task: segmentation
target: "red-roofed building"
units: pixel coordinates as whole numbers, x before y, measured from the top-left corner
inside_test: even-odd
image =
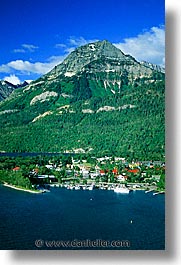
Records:
[[[13,171],[19,171],[20,169],[20,167],[17,167],[13,168]]]
[[[100,174],[103,175],[105,175],[105,170],[100,170]]]
[[[139,169],[135,168],[137,169],[128,169],[127,171],[130,173],[134,173],[135,174],[139,172]]]
[[[115,167],[112,171],[113,174],[117,175],[118,173],[118,169],[116,168]]]

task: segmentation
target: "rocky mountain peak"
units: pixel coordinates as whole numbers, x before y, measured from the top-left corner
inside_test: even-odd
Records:
[[[98,41],[98,45],[100,45],[100,51],[101,55],[105,55],[104,56],[113,58],[126,59],[125,55],[120,49],[116,48],[113,44],[106,40],[104,40],[99,42]]]
[[[136,158],[143,157],[148,157],[153,158],[157,150],[163,150],[164,146],[164,74],[158,71],[159,69],[149,64],[139,62],[129,55],[126,55],[108,41],[104,40],[85,45],[76,49],[60,64],[47,74],[25,86],[19,89],[14,89],[10,96],[0,104],[1,125],[0,136],[0,146],[1,150],[11,151],[30,151],[37,152],[41,151],[64,152],[67,150],[93,150],[96,154],[99,152],[112,152],[131,156],[134,154]],[[0,83],[0,87],[7,85],[7,93],[9,89],[7,83]]]
[[[102,58],[112,59],[121,61],[128,61],[133,60],[133,58],[126,56],[122,51],[117,48],[107,40],[102,40],[104,41],[99,41],[92,43],[87,44],[83,46],[79,47],[69,54],[65,60],[59,65],[55,67],[54,72],[56,69],[56,73],[60,74],[64,74],[67,76],[71,76],[78,72],[82,70],[82,68],[90,63],[90,62],[95,61]]]
[[[153,82],[156,80],[163,80],[164,76],[159,70],[158,68],[153,68],[151,64],[140,63],[136,59],[129,55],[125,55],[122,51],[106,40],[98,41],[84,45],[79,47],[69,54],[63,62],[56,66],[48,73],[41,78],[31,83],[25,90],[26,91],[34,90],[38,88],[37,93],[54,91],[59,95],[76,101],[79,99],[85,99],[94,96],[112,94],[119,94],[122,89],[126,86],[137,86],[141,84],[148,84]]]
[[[0,101],[1,101],[8,97],[13,91],[16,87],[16,86],[12,84],[7,81],[0,81]]]
[[[7,98],[14,90],[18,88],[22,88],[28,85],[28,82],[24,81],[23,83],[15,85],[5,80],[1,80],[3,81],[0,81],[0,101],[1,101]]]

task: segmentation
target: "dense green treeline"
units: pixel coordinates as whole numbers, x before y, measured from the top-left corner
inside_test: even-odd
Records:
[[[29,179],[24,177],[22,173],[23,172],[17,172],[3,171],[5,170],[1,171],[0,169],[0,183],[4,183],[18,187],[27,189],[32,190],[34,190],[34,188],[33,188],[31,183]]]
[[[4,103],[10,109],[16,109],[16,112],[7,114],[1,114],[0,125],[0,150],[15,152],[39,152],[43,151],[48,152],[60,152],[81,148],[87,151],[100,155],[108,154],[113,155],[117,155],[145,160],[149,159],[158,160],[163,160],[164,156],[164,146],[165,142],[164,137],[165,133],[164,102],[164,81],[157,82],[133,87],[127,86],[122,87],[120,93],[95,97],[91,95],[91,91],[88,87],[86,94],[82,92],[90,85],[83,76],[76,88],[76,101],[67,98],[63,99],[59,97],[40,103],[30,106],[28,94],[22,100],[8,101]],[[51,111],[52,113],[34,122],[31,121],[38,116],[46,111]],[[59,113],[58,106],[70,104],[69,110],[63,109]],[[109,111],[98,111],[105,106],[115,107]],[[83,113],[82,109],[90,109],[95,113]]]

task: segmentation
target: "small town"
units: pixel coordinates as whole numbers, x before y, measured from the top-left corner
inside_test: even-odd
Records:
[[[68,155],[69,156],[56,157],[56,156],[49,158],[50,157],[24,158],[12,158],[6,159],[1,156],[0,171],[0,180],[4,185],[34,192],[49,192],[51,187],[63,187],[72,190],[91,190],[95,189],[112,190],[115,192],[124,193],[128,193],[134,190],[145,190],[145,192],[153,191],[154,195],[165,192],[165,164],[161,161],[135,161],[129,162],[124,159],[126,158],[116,157],[109,157],[107,156],[98,158],[89,156],[87,157],[83,157],[78,155],[74,156]]]

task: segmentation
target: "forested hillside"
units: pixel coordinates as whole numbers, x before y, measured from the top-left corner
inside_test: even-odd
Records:
[[[87,152],[97,155],[119,155],[123,157],[128,156],[134,158],[145,160],[149,159],[160,160],[164,159],[165,132],[164,105],[165,85],[164,78],[164,74],[138,62],[130,56],[124,54],[107,41],[103,41],[83,46],[68,56],[63,63],[56,67],[49,73],[23,88],[16,89],[9,97],[0,104],[0,151],[23,152]]]

